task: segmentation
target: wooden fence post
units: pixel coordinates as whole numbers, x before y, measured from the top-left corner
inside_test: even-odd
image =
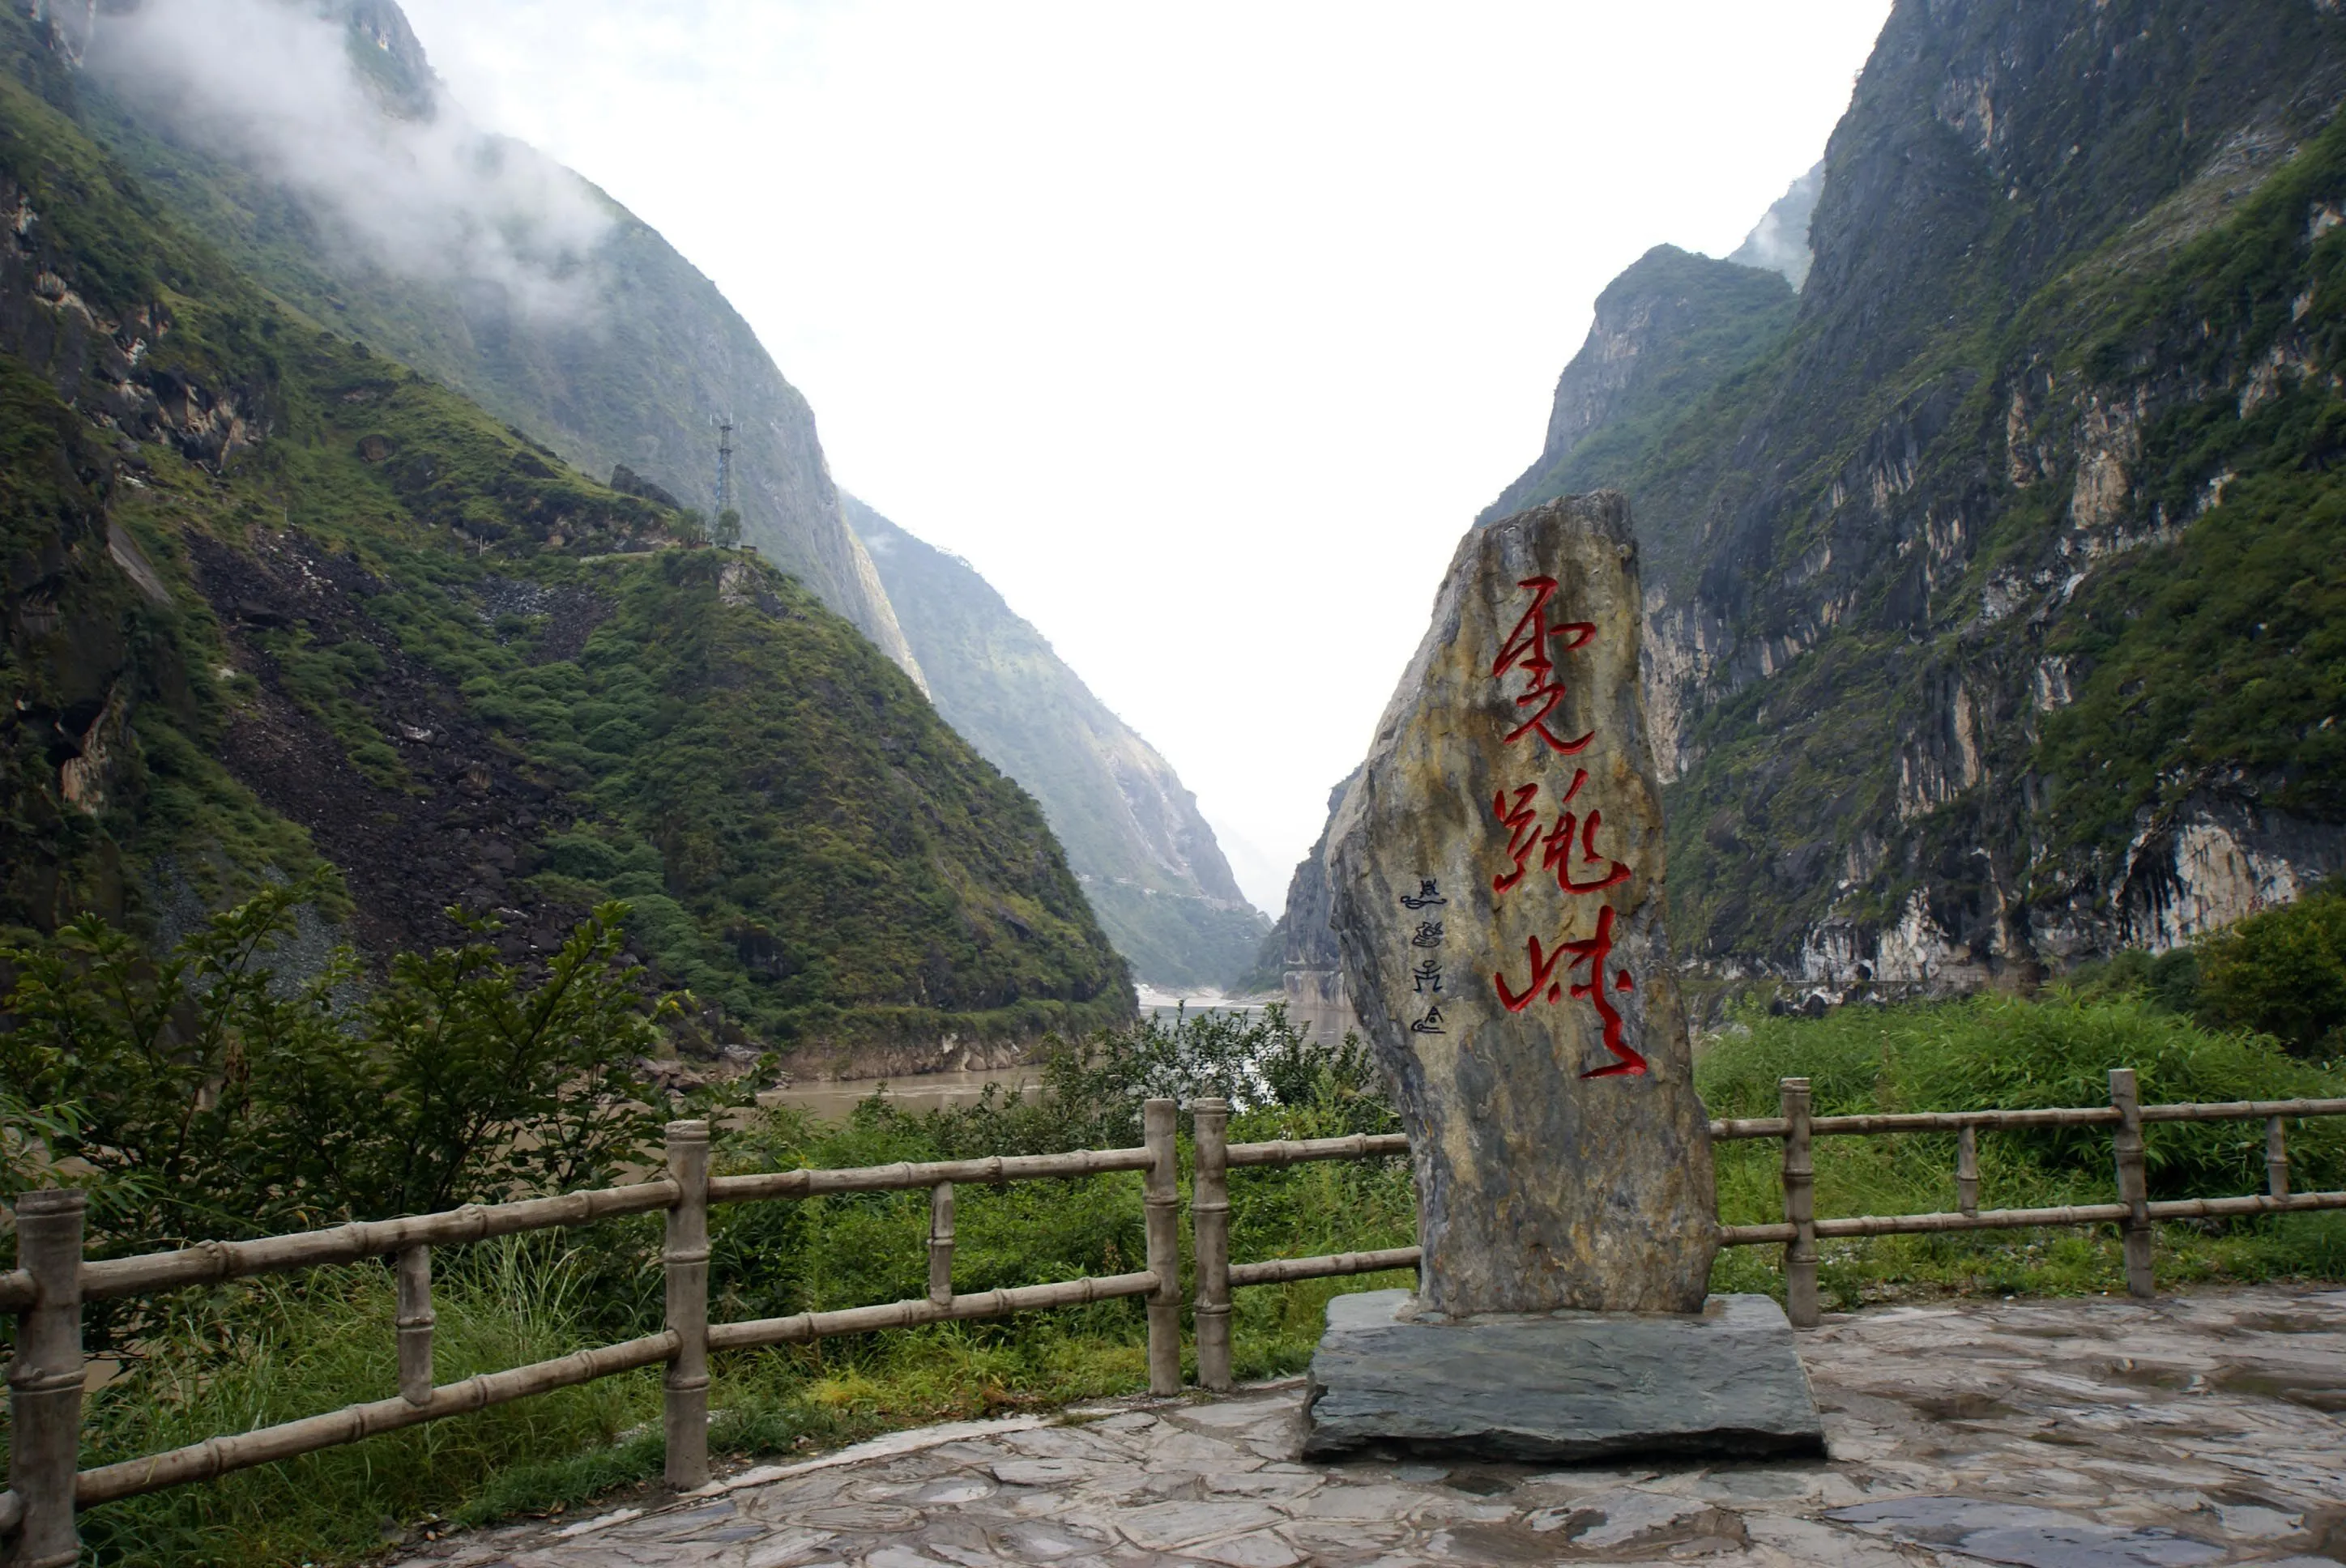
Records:
[[[1145,1174],[1144,1204],[1148,1267],[1157,1277],[1158,1284],[1148,1298],[1148,1360],[1151,1393],[1161,1397],[1178,1394],[1181,1388],[1178,1217],[1178,1203],[1176,1103],[1168,1098],[1150,1098],[1144,1105],[1145,1140],[1153,1158]]]
[[[1231,1360],[1227,1143],[1228,1102],[1218,1097],[1192,1101],[1195,1156],[1191,1203],[1196,1278],[1195,1326],[1198,1385],[1211,1391],[1226,1392],[1234,1386]]]
[[[69,1568],[79,1557],[75,1503],[85,1372],[81,1339],[82,1274],[86,1195],[76,1189],[46,1189],[19,1195],[15,1208],[19,1267],[32,1276],[38,1299],[19,1316],[15,1353],[8,1372],[11,1404],[10,1485],[21,1510],[16,1534],[1,1559],[11,1568]]]
[[[2147,1299],[2155,1296],[2151,1222],[2147,1211],[2146,1158],[2136,1070],[2118,1067],[2108,1072],[2109,1098],[2121,1115],[2113,1135],[2118,1200],[2130,1210],[2121,1227],[2127,1286],[2130,1296]]]
[[[2289,1161],[2287,1151],[2284,1118],[2279,1115],[2268,1117],[2265,1162],[2268,1175],[2268,1195],[2275,1198],[2286,1198],[2290,1193]]]
[[[1980,1176],[1977,1153],[1977,1128],[1967,1124],[1959,1129],[1956,1178],[1959,1212],[1975,1217],[1979,1210]]]
[[[928,1297],[932,1303],[940,1306],[949,1305],[953,1299],[952,1269],[954,1247],[954,1190],[952,1182],[939,1183],[932,1191],[932,1207],[928,1250]]]
[[[1787,1316],[1795,1328],[1814,1328],[1821,1319],[1818,1288],[1818,1257],[1814,1221],[1810,1081],[1804,1076],[1780,1080],[1780,1104],[1787,1125],[1782,1154],[1784,1219],[1795,1227],[1795,1237],[1785,1247],[1784,1264],[1787,1284]]]
[[[437,1319],[432,1304],[431,1247],[423,1244],[403,1248],[397,1255],[397,1350],[400,1393],[411,1404],[420,1406],[430,1403],[434,1385],[433,1353],[434,1329]]]
[[[678,1199],[667,1216],[663,1254],[667,1328],[678,1336],[678,1348],[664,1378],[665,1481],[675,1491],[694,1491],[709,1482],[707,1431],[709,1380],[708,1369],[708,1191],[710,1127],[707,1121],[673,1121],[666,1126],[668,1175],[678,1186]]]

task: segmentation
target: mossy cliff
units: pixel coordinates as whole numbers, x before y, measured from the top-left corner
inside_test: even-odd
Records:
[[[158,87],[153,67],[126,57],[124,37],[142,0],[127,0],[98,14],[79,88],[85,128],[173,208],[176,217],[257,282],[330,329],[363,341],[461,393],[586,472],[603,477],[623,463],[698,509],[711,510],[719,417],[736,425],[736,497],[747,542],[797,577],[920,680],[918,670],[868,557],[846,524],[810,409],[719,290],[657,232],[600,190],[530,146],[480,134],[465,155],[495,168],[497,191],[536,193],[574,222],[600,227],[580,254],[551,258],[543,272],[464,268],[453,259],[414,255],[391,265],[371,234],[352,232],[332,204],[276,178],[232,138],[207,133],[212,117]],[[463,122],[393,0],[321,0],[314,11],[347,29],[351,57],[387,122]]]
[[[696,547],[673,509],[606,488],[443,387],[324,328],[246,275],[86,134],[76,79],[19,10],[0,16],[0,925],[45,929],[86,908],[167,930],[252,881],[334,865],[346,897],[329,911],[372,954],[449,940],[446,904],[499,911],[514,953],[554,943],[568,920],[607,895],[631,902],[630,941],[665,984],[693,991],[684,1043],[839,1046],[1018,1038],[1129,1016],[1131,988],[1034,801],[950,731],[909,677],[801,583],[751,555]]]
[[[311,317],[423,372],[625,494],[710,510],[719,416],[733,420],[735,491],[747,540],[848,619],[925,687],[926,671],[897,615],[893,589],[920,594],[933,574],[891,585],[844,517],[809,409],[722,294],[658,234],[583,179],[526,146],[471,128],[393,0],[287,2],[270,44],[305,40],[317,82],[305,94],[270,80],[175,62],[160,6],[125,0],[97,16],[78,84],[84,126],[233,265]],[[972,572],[943,613],[923,599],[927,642],[940,658],[981,658],[952,679],[944,715],[1042,801],[1068,844],[1081,879],[1119,949],[1150,980],[1186,986],[1224,980],[1260,934],[1205,825],[1164,760],[1105,711],[1016,616],[972,614],[1000,597]],[[289,93],[306,128],[333,148],[331,180],[284,150],[282,135],[240,132],[236,97]],[[1025,684],[1022,721],[1004,727],[1005,690],[982,698],[974,687],[996,678]],[[984,666],[988,637],[1006,662]]]
[[[2331,5],[2119,0],[2085,9],[2007,0],[1900,0],[1831,142],[1810,237],[1815,262],[1797,304],[1749,270],[1657,251],[1608,290],[1593,338],[1558,391],[1588,388],[1625,331],[1658,374],[1623,389],[1507,491],[1502,509],[1603,484],[1628,493],[1647,559],[1649,682],[1668,790],[1674,919],[1685,952],[1721,976],[1771,974],[1820,985],[1955,987],[2027,979],[2087,953],[2180,942],[2346,866],[2346,494],[2336,474],[2346,448],[2346,22]]]

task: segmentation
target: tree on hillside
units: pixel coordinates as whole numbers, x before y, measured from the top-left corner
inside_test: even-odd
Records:
[[[730,550],[740,546],[742,532],[742,523],[740,512],[736,509],[729,507],[719,513],[711,535],[712,540],[719,548]]]

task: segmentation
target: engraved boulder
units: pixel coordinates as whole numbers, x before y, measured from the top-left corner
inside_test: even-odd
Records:
[[[1434,604],[1432,625],[1382,717],[1363,771],[1337,817],[1329,852],[1333,915],[1348,991],[1386,1074],[1412,1142],[1423,1257],[1419,1309],[1441,1317],[1567,1309],[1693,1312],[1702,1308],[1718,1238],[1712,1160],[1665,921],[1663,819],[1639,677],[1641,603],[1636,547],[1623,498],[1602,494],[1557,501],[1472,532],[1461,544]]]

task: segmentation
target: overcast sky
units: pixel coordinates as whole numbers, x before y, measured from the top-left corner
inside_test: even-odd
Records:
[[[403,0],[436,66],[474,115],[566,160],[657,228],[721,287],[813,406],[836,478],[913,533],[968,557],[1107,702],[1170,759],[1216,828],[1248,894],[1271,913],[1423,631],[1441,570],[1471,517],[1538,453],[1555,377],[1586,334],[1596,292],[1656,242],[1724,255],[1824,147],[1890,0],[1535,0],[1524,4],[1210,3],[796,4],[743,0]]]

